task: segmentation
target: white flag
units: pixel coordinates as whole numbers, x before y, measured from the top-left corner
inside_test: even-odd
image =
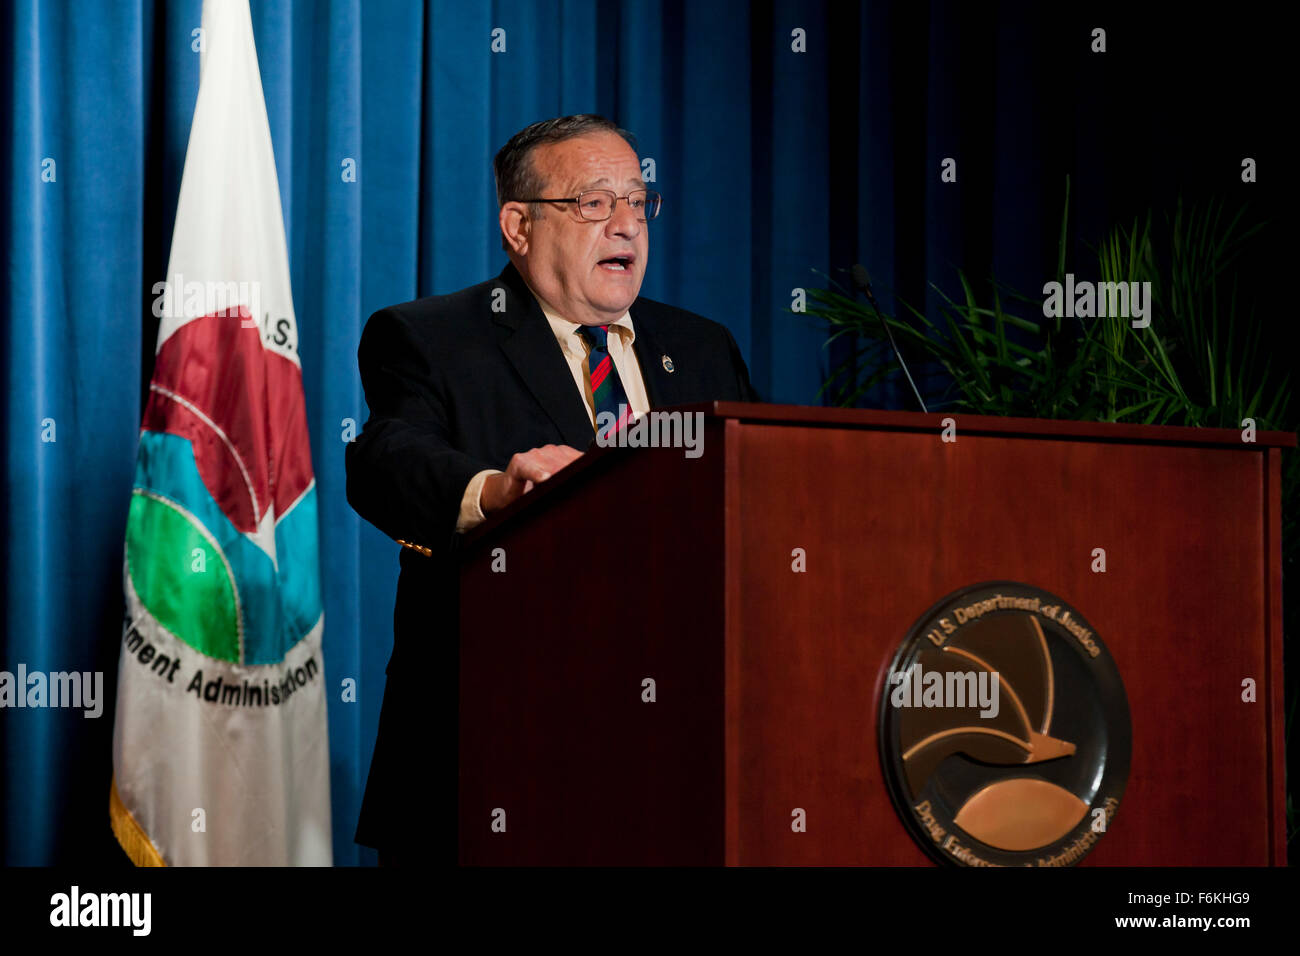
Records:
[[[332,851],[316,500],[279,191],[247,0],[204,0],[200,84],[184,168],[166,282],[155,286],[155,312],[161,319],[153,378],[143,418],[125,548],[126,617],[120,661],[110,818],[120,844],[138,865],[331,865]]]

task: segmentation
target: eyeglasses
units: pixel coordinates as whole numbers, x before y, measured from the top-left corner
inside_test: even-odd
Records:
[[[584,220],[596,222],[605,221],[611,218],[619,199],[623,199],[637,213],[639,221],[648,221],[656,218],[661,208],[662,198],[658,192],[644,189],[632,190],[625,196],[617,196],[613,190],[598,189],[585,191],[575,198],[537,198],[516,200],[524,203],[545,202],[576,204],[579,214]]]

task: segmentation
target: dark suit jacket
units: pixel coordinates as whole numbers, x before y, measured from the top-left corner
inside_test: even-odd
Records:
[[[457,623],[456,524],[465,487],[476,473],[487,468],[505,469],[513,454],[547,444],[566,444],[585,451],[593,444],[594,430],[563,354],[538,303],[511,264],[497,278],[449,295],[426,298],[376,311],[364,329],[358,356],[370,417],[358,438],[346,448],[347,497],[356,512],[390,536],[434,549],[433,558],[403,547],[395,615],[395,640],[377,741],[357,841],[378,847],[388,844],[388,825],[402,826],[419,780],[412,777],[411,764],[430,759],[427,736],[421,746],[411,734],[435,725],[454,755]],[[652,408],[713,400],[758,401],[732,334],[724,326],[692,313],[640,297],[629,308],[635,331],[634,349]],[[423,713],[411,711],[417,680]],[[409,827],[392,838],[408,843]],[[672,357],[673,373],[664,369],[664,355]],[[433,700],[440,702],[438,716],[428,708]]]

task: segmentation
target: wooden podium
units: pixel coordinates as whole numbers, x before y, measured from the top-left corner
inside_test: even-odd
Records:
[[[704,413],[703,454],[692,459],[680,448],[597,448],[465,538],[460,581],[459,853],[462,864],[916,865],[932,860],[904,825],[884,783],[877,725],[886,673],[903,638],[935,600],[979,581],[1022,581],[1060,596],[1085,612],[1121,674],[1131,714],[1131,762],[1120,810],[1083,865],[1281,865],[1285,864],[1281,555],[1281,448],[1295,445],[1295,435],[1263,432],[1250,444],[1236,431],[1093,424],[955,415],[944,441],[946,415],[715,403],[685,409]],[[791,829],[793,807],[807,816],[803,833]],[[1257,687],[1254,703],[1242,700],[1247,678]],[[1105,572],[1096,571],[1096,549],[1104,549]]]

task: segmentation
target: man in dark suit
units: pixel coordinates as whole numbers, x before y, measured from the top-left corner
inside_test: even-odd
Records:
[[[348,500],[360,515],[403,544],[395,617],[395,636],[376,745],[355,840],[380,849],[382,863],[455,859],[455,823],[424,800],[444,800],[455,793],[457,598],[456,548],[460,535],[561,469],[592,446],[599,424],[603,438],[651,409],[710,400],[758,401],[735,341],[724,325],[638,296],[648,257],[648,224],[659,212],[660,196],[645,187],[630,136],[600,116],[580,115],[536,123],[512,137],[494,159],[502,243],[511,261],[497,278],[463,290],[382,309],[369,318],[358,356],[370,417],[346,453]],[[541,640],[562,640],[560,630],[538,634]]]

